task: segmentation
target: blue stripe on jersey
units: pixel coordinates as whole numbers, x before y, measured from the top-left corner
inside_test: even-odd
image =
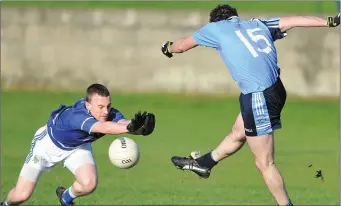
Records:
[[[269,133],[272,132],[272,129],[268,111],[265,99],[263,93],[264,92],[258,92],[256,93],[252,93],[252,107],[255,123],[256,127],[257,135],[264,135]]]
[[[46,129],[45,129],[39,134],[35,135],[31,144],[31,148],[27,157],[26,158],[25,163],[28,163],[31,159],[33,155],[33,151],[35,147],[37,141],[41,140],[45,137],[47,133]]]

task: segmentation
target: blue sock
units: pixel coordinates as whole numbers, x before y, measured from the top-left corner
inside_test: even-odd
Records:
[[[68,188],[69,189],[65,190],[62,196],[62,200],[67,204],[65,205],[70,205],[72,202],[77,196],[72,193],[71,188],[72,187]]]

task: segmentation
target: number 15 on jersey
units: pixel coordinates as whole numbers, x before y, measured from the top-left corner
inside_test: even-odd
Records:
[[[246,30],[248,39],[245,37],[240,30],[236,30],[235,33],[247,48],[253,56],[255,58],[259,56],[258,52],[262,52],[266,54],[269,54],[272,50],[270,42],[264,35],[260,34],[257,34],[255,33],[262,30],[259,28],[255,28],[253,29],[248,29]],[[261,49],[257,43],[261,40],[265,41],[266,45],[266,47]],[[253,47],[251,43],[250,44],[250,40],[254,42],[256,46],[257,47]]]

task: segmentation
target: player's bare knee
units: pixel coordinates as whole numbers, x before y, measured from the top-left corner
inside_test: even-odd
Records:
[[[232,128],[232,136],[235,141],[246,141],[246,138],[244,128],[236,125],[235,124]]]
[[[89,194],[95,191],[97,186],[97,178],[95,177],[84,178],[81,182],[79,182],[81,185],[84,193]]]
[[[255,159],[255,162],[256,166],[260,172],[266,171],[268,169],[274,166],[275,164],[273,160],[265,160]]]

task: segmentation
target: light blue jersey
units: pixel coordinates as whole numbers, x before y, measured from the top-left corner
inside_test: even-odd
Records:
[[[279,29],[279,18],[263,19],[251,19],[247,21],[243,20],[235,16],[225,20],[216,22],[208,23],[193,34],[193,38],[199,45],[214,48],[216,48],[230,72],[233,78],[238,84],[243,94],[262,91],[271,86],[275,83],[279,74],[279,68],[277,64],[277,53],[274,44],[275,41],[284,37],[287,33],[282,33]]]

